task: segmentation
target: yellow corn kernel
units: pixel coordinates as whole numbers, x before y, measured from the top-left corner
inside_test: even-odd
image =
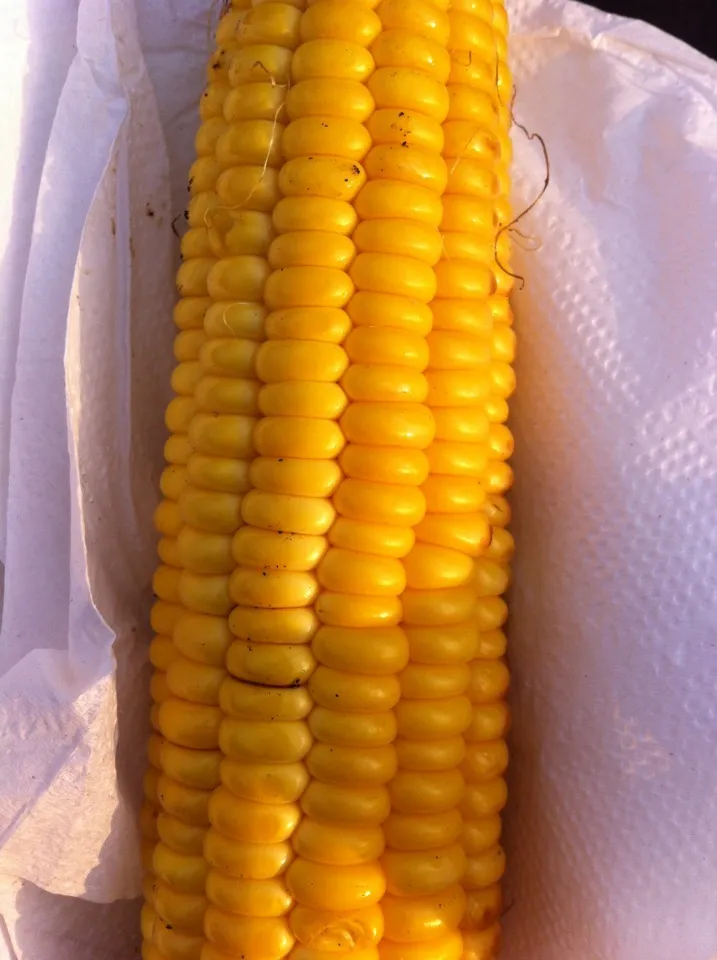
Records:
[[[300,762],[281,764],[241,762],[226,756],[221,766],[220,774],[222,782],[232,793],[241,798],[266,802],[287,803],[297,801],[305,788],[309,778],[305,766]]]
[[[338,920],[332,912],[297,905],[291,913],[290,922],[292,931],[298,943],[311,948],[318,953],[336,950],[350,950],[354,956],[367,947],[375,946],[380,940],[383,934],[383,919],[381,910],[377,907],[365,907],[355,911],[345,911]]]
[[[388,895],[382,902],[386,937],[400,943],[409,943],[438,939],[458,927],[463,918],[466,904],[466,896],[461,886],[457,884],[440,893],[419,898],[408,899]]]
[[[323,910],[330,910],[339,912],[355,910],[378,902],[385,891],[385,879],[377,862],[347,866],[326,865],[299,858],[287,870],[287,883],[297,902],[301,905]]]
[[[226,913],[212,904],[208,908],[205,915],[205,933],[208,940],[222,952],[213,954],[218,959],[225,954],[232,956],[248,955],[261,960],[278,960],[288,954],[294,941],[285,919],[277,917],[246,917]],[[202,955],[208,960],[213,955],[205,948]]]

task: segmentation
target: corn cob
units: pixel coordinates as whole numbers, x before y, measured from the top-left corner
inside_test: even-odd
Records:
[[[259,4],[248,12],[239,0],[220,22],[190,180],[189,232],[183,238],[174,389],[157,527],[162,535],[153,622],[153,735],[142,822],[148,852],[143,925],[145,960],[280,960],[320,960],[324,953],[350,952],[355,960],[488,960],[497,946],[501,858],[498,813],[504,801],[504,603],[512,541],[505,530],[511,439],[504,425],[513,343],[506,297],[510,279],[494,259],[495,230],[507,221],[508,114],[497,93],[508,89],[503,5],[489,0],[456,0],[450,9],[428,0],[322,0]],[[507,244],[498,236],[498,261],[507,263]]]

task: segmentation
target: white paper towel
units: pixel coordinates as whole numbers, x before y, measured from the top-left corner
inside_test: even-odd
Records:
[[[505,960],[713,960],[717,953],[717,843],[715,529],[715,242],[717,235],[717,66],[659,31],[561,0],[516,0],[511,5],[517,119],[545,138],[552,178],[547,195],[520,226],[540,249],[515,257],[527,286],[515,299],[520,352],[513,422],[517,441],[514,507],[518,553],[511,625],[514,710],[512,788],[506,833],[510,857]],[[1,113],[6,136],[0,171],[0,502],[7,569],[0,655],[0,871],[10,877],[0,891],[0,960],[84,960],[133,956],[137,940],[133,904],[100,905],[138,892],[133,801],[144,760],[146,696],[143,662],[153,553],[150,517],[156,496],[170,355],[175,242],[168,224],[183,210],[198,98],[218,4],[209,0],[25,0],[0,11],[2,79],[22,81],[22,96]],[[542,153],[516,131],[515,209],[526,207],[543,183]]]
[[[511,864],[506,938],[510,960],[707,960],[717,957],[717,715],[714,704],[717,675],[717,340],[717,276],[714,265],[717,230],[717,65],[655,30],[570,4],[542,3],[513,11],[521,29],[513,44],[519,118],[545,138],[550,156],[551,188],[525,226],[541,243],[540,252],[518,258],[527,287],[515,300],[520,347],[513,421],[516,434],[515,532],[518,545],[511,627],[515,719],[508,847]],[[520,204],[541,181],[541,156],[516,133],[516,188]]]

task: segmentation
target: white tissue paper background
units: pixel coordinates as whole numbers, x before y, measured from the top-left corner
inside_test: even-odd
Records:
[[[518,543],[510,627],[514,689],[505,960],[715,960],[717,956],[717,561],[717,279],[717,64],[654,29],[563,0],[515,0],[510,4],[517,120],[545,139],[550,160],[549,192],[521,223],[515,264],[526,285],[514,298],[520,347],[512,423],[516,434],[514,528]],[[0,960],[124,960],[138,956],[136,805],[147,729],[146,654],[154,539],[150,517],[156,502],[171,361],[173,281],[178,252],[171,221],[181,226],[199,97],[219,3],[209,0],[20,0],[0,7],[0,559],[5,567],[0,663]],[[545,173],[542,151],[515,128],[515,211],[524,209],[541,189]]]

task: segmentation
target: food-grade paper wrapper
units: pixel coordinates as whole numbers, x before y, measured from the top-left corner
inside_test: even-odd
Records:
[[[717,765],[715,699],[717,624],[717,407],[716,403],[717,65],[659,31],[563,0],[513,0],[511,55],[516,87],[515,120],[544,139],[549,163],[548,191],[517,227],[515,269],[526,281],[513,298],[520,346],[512,421],[516,439],[513,528],[518,542],[510,622],[513,709],[511,799],[506,815],[506,960],[713,960],[717,955]],[[0,558],[4,565],[0,687],[0,960],[124,960],[137,955],[138,835],[135,827],[148,715],[146,652],[155,540],[150,519],[157,497],[171,357],[173,286],[186,183],[218,0],[19,0],[0,9],[0,137]],[[515,126],[514,206],[517,214],[535,200],[547,176],[542,146]]]

